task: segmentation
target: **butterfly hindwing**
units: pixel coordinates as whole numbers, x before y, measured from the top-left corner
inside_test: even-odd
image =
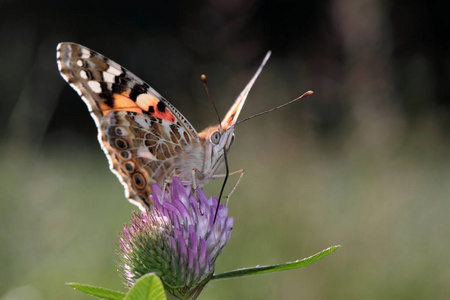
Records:
[[[175,161],[186,146],[190,143],[190,139],[184,128],[168,121],[143,114],[123,111],[114,111],[104,116],[101,125],[101,137],[104,148],[110,159],[111,168],[117,174],[125,188],[127,197],[132,202],[143,202],[150,206],[151,183],[163,184],[165,178],[169,178],[177,173]]]

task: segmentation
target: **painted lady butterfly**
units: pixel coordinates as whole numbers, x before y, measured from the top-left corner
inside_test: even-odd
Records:
[[[248,94],[256,79],[270,56],[269,51],[258,70],[229,110],[220,125],[210,127],[198,133],[182,114],[177,109],[146,83],[120,65],[98,53],[83,46],[73,43],[60,43],[57,48],[57,62],[61,75],[81,97],[86,104],[98,129],[98,139],[108,159],[111,171],[117,176],[125,189],[125,194],[128,200],[143,210],[151,205],[150,195],[152,182],[163,186],[166,179],[177,176],[184,182],[191,183],[194,179],[197,186],[201,187],[214,178],[220,177],[219,172],[224,163],[224,151],[228,151],[234,140],[234,126]]]

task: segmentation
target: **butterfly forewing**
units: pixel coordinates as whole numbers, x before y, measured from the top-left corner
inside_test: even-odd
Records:
[[[135,204],[148,206],[152,202],[149,198],[152,183],[163,185],[166,178],[177,174],[177,167],[174,163],[175,159],[179,154],[189,143],[198,141],[197,133],[190,123],[166,100],[146,83],[120,65],[96,52],[80,45],[72,43],[60,43],[57,50],[57,60],[61,75],[78,93],[87,105],[99,130],[99,140],[108,158],[111,170],[116,174],[125,188],[127,198]]]

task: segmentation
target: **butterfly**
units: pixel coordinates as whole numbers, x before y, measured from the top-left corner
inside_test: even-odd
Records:
[[[268,52],[259,68],[226,114],[220,124],[209,127],[198,133],[185,117],[169,102],[144,81],[112,60],[84,46],[68,42],[64,42],[57,45],[57,63],[61,75],[79,95],[87,106],[98,129],[98,140],[108,159],[110,168],[124,186],[126,199],[144,210],[152,206],[151,194],[152,190],[151,184],[156,183],[161,186],[165,185],[168,179],[176,176],[186,183],[194,183],[200,188],[213,179],[220,176],[220,171],[224,164],[225,155],[234,141],[234,126],[250,90],[270,56]]]

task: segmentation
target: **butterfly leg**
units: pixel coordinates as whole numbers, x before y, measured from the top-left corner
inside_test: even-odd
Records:
[[[240,175],[237,181],[230,192],[226,197],[226,204],[228,207],[228,202],[231,196],[232,195],[242,179],[242,178],[244,174],[244,169],[240,169],[238,170],[237,170],[228,174],[229,175],[231,175],[240,174]],[[217,175],[213,175],[213,178],[221,178],[226,176],[226,174],[221,174]]]
[[[172,180],[168,179],[165,179],[163,185],[163,187],[162,198],[164,202],[164,199],[167,187],[168,187],[168,185],[172,183]]]
[[[162,199],[164,199],[164,195],[165,195],[167,188],[168,190],[169,185],[173,183],[172,179],[171,179],[174,175],[172,174],[168,177],[170,178],[165,178],[163,184],[163,188]]]
[[[196,175],[199,175],[204,176],[202,172],[195,168],[193,168],[192,171],[192,187],[194,195],[196,195],[196,191],[198,186],[197,187],[196,179]],[[198,201],[197,204],[197,208],[201,215],[203,215],[204,214],[201,209],[200,205],[200,201]]]
[[[193,168],[192,171],[192,187],[195,191],[199,186],[197,185],[196,178],[204,178],[204,173],[195,168]]]

